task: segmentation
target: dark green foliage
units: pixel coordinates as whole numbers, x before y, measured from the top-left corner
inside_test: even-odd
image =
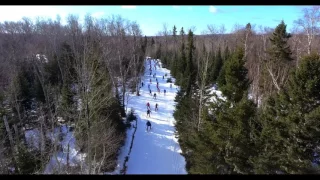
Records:
[[[319,88],[320,86],[320,59],[319,55],[313,54],[302,59],[298,69],[291,74],[289,78],[288,86],[273,97],[269,98],[267,105],[260,117],[260,122],[263,128],[260,137],[260,156],[254,159],[255,164],[255,171],[258,173],[271,173],[280,172],[294,174],[307,173],[319,171],[314,168],[311,163],[313,162],[319,166],[320,162],[315,160],[319,157],[319,148],[320,134],[318,130],[320,127],[320,102]]]
[[[292,53],[288,41],[291,36],[286,30],[286,24],[282,21],[275,29],[270,39],[271,43],[271,47],[267,51],[269,58],[265,61],[263,65],[262,74],[260,77],[260,88],[263,93],[267,93],[271,94],[276,91],[278,92],[284,86],[287,81],[289,72],[292,66],[292,59],[291,57]]]
[[[131,126],[131,122],[137,120],[137,118],[135,114],[134,109],[131,109],[126,119],[126,127],[130,128]]]
[[[228,46],[227,46],[224,51],[224,52],[221,70],[220,69],[219,75],[217,79],[217,83],[220,87],[221,86],[225,85],[226,81],[225,80],[225,69],[224,65],[230,57],[230,52]]]
[[[64,84],[62,88],[61,94],[62,98],[62,100],[61,105],[62,109],[66,110],[71,108],[74,102],[73,101],[73,96],[74,94],[72,92],[69,84]]]
[[[39,170],[41,170],[40,168],[41,162],[39,158],[40,154],[39,152],[34,150],[30,151],[25,147],[21,145],[20,147],[19,145],[19,152],[17,160],[17,166],[19,167],[20,171],[19,173],[22,174],[32,174]]]
[[[248,79],[247,76],[248,70],[244,67],[245,61],[243,60],[244,52],[242,48],[238,48],[237,50],[232,56],[226,63],[224,67],[224,70],[225,84],[221,86],[219,83],[219,86],[224,96],[226,96],[229,100],[233,102],[237,102],[241,100],[245,94],[246,96],[247,94],[247,90],[250,84]]]
[[[153,47],[155,43],[154,39],[153,38],[152,36],[151,43],[150,42],[151,46],[152,47]]]
[[[156,53],[156,57],[155,58],[157,59],[161,58],[161,45],[162,47],[161,42],[157,48]]]
[[[45,99],[45,95],[43,89],[43,88],[39,79],[37,78],[35,78],[34,87],[35,96],[37,101],[44,103],[46,102]]]
[[[288,41],[291,36],[286,30],[286,26],[288,26],[283,22],[285,21],[281,21],[281,22],[275,29],[270,40],[272,44],[272,46],[270,50],[269,51],[270,56],[271,54],[271,59],[275,61],[279,60],[282,61],[289,61],[293,59],[290,57],[292,53],[288,44]]]
[[[182,88],[186,88],[186,91],[187,95],[191,95],[191,90],[193,85],[194,85],[196,78],[195,80],[196,75],[195,68],[193,64],[193,60],[195,47],[194,45],[193,38],[193,33],[190,29],[188,35],[187,53],[188,51],[187,60],[187,64],[186,69],[184,72],[184,77],[187,78],[187,84],[182,84]]]
[[[49,63],[44,64],[44,68],[45,70],[48,74],[48,80],[50,84],[55,86],[60,85],[58,86],[62,85],[62,76],[61,71],[59,67],[59,64],[57,55],[54,55],[53,59],[48,62]]]
[[[213,64],[212,66],[212,70],[210,67],[209,76],[210,82],[216,82],[217,79],[221,71],[223,63],[222,54],[221,56],[221,51],[220,47],[219,47],[218,51],[215,57],[214,58],[214,62],[211,64]]]

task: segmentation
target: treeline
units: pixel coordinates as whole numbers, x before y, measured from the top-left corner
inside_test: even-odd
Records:
[[[77,173],[94,174],[113,171],[116,166],[118,151],[123,144],[125,136],[125,124],[122,118],[126,116],[125,109],[125,96],[131,91],[139,94],[139,88],[140,76],[143,71],[143,66],[146,49],[146,42],[137,23],[124,19],[119,16],[97,19],[87,15],[83,24],[80,24],[78,16],[68,15],[66,25],[62,25],[59,16],[56,20],[46,19],[39,19],[34,22],[27,18],[17,22],[8,22],[0,23],[0,112],[1,119],[0,124],[0,173],[13,173],[17,174],[32,173],[43,173],[51,158],[56,160],[58,164],[51,173]],[[79,152],[86,154],[84,163],[71,166],[69,144],[67,148],[66,164],[58,163],[58,153],[62,148],[60,144],[63,125],[67,125],[74,134]],[[26,138],[26,132],[31,130],[38,131],[39,147],[33,147],[28,144]],[[51,134],[60,128],[60,139],[53,139],[47,136]]]
[[[176,98],[177,105],[174,114],[180,144],[187,162],[187,171],[192,174],[286,174],[319,173],[320,107],[320,57],[317,51],[318,47],[314,42],[319,40],[313,31],[317,24],[310,24],[312,17],[317,16],[311,12],[319,12],[319,8],[315,7],[303,11],[309,15],[295,22],[297,26],[306,28],[299,33],[291,34],[287,32],[286,24],[282,21],[275,29],[265,28],[269,32],[259,33],[255,32],[250,23],[231,34],[221,35],[222,30],[208,25],[209,35],[195,36],[190,28],[187,35],[182,27],[178,35],[176,26],[169,32],[165,26],[161,37],[151,37],[156,40],[154,47],[149,50],[152,56],[161,59],[165,66],[171,70],[171,74],[176,78],[176,84],[181,87]],[[222,93],[222,97],[216,93],[212,93],[214,85]]]

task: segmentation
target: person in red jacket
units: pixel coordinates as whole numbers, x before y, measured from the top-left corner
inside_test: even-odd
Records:
[[[147,103],[146,106],[147,104],[147,109],[150,109],[150,105],[148,101]]]

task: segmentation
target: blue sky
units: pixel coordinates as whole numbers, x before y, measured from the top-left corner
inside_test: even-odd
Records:
[[[293,21],[302,16],[301,9],[308,6],[200,6],[0,6],[0,21],[18,21],[24,16],[32,18],[39,16],[55,18],[58,13],[63,19],[69,14],[74,14],[79,15],[80,18],[89,13],[96,17],[107,17],[113,14],[120,15],[125,18],[138,23],[144,34],[148,36],[155,35],[162,29],[164,23],[166,23],[171,30],[175,24],[179,31],[181,27],[188,28],[195,26],[196,28],[195,34],[200,34],[207,29],[208,24],[219,26],[223,23],[228,33],[232,30],[235,24],[245,25],[249,22],[256,25],[256,29],[260,25],[267,26],[273,28],[277,26],[281,20],[284,20],[287,25],[287,30],[290,31],[293,26]]]

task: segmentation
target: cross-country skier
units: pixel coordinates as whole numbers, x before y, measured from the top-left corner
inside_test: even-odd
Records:
[[[142,88],[144,84],[145,83],[141,82]]]
[[[151,122],[148,120],[146,124],[147,128],[147,131],[151,130]]]
[[[149,108],[147,111],[147,118],[149,116],[150,118],[150,114],[151,112]]]
[[[158,111],[158,104],[156,103],[155,107],[155,111]]]
[[[148,110],[149,108],[150,110],[150,105],[148,101],[146,105]]]

